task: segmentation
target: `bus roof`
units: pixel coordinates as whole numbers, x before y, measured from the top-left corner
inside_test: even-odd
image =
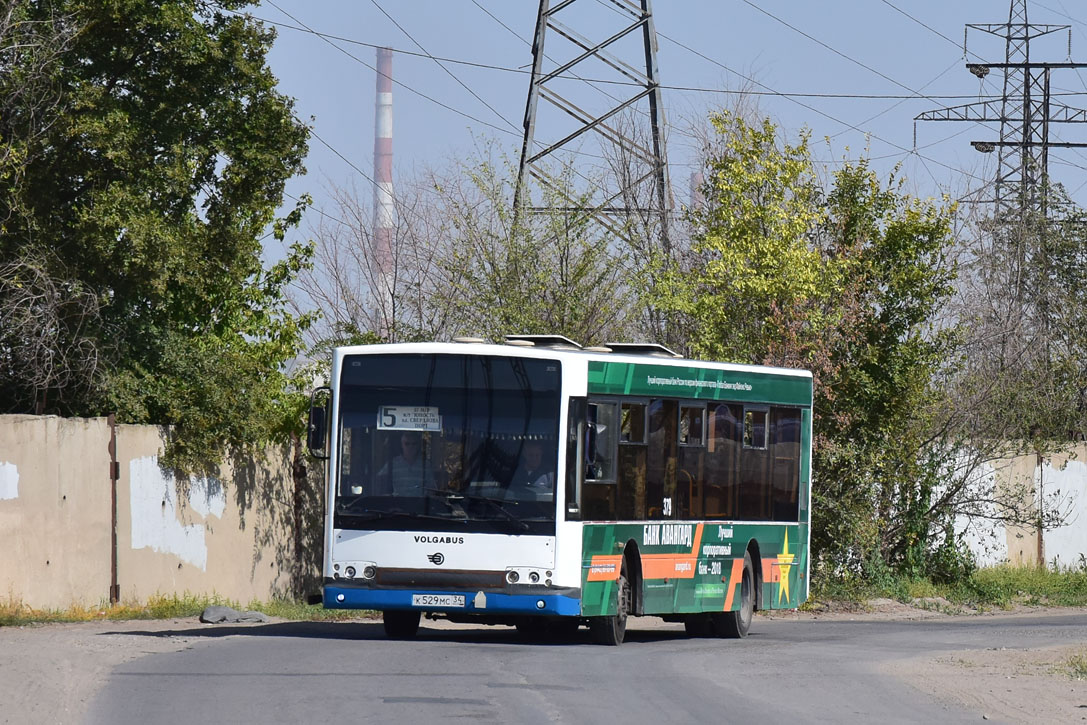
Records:
[[[341,356],[360,354],[462,354],[555,359],[577,363],[596,362],[648,365],[683,368],[698,368],[812,379],[811,371],[800,369],[665,357],[652,354],[635,354],[624,352],[603,352],[600,348],[572,349],[568,347],[528,346],[521,344],[495,344],[483,342],[416,342],[352,346],[335,348],[335,354]]]

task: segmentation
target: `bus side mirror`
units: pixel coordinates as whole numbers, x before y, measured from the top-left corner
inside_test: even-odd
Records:
[[[307,426],[307,446],[311,454],[317,458],[322,459],[328,459],[327,445],[328,431],[327,422],[331,392],[327,386],[317,387],[312,393]]]

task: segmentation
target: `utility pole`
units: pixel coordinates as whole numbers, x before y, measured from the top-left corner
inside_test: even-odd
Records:
[[[514,226],[525,212],[560,211],[586,214],[620,237],[632,239],[628,220],[635,215],[655,226],[664,249],[669,252],[668,217],[671,205],[663,131],[664,119],[657,65],[657,43],[650,0],[609,0],[599,4],[576,0],[540,1],[534,41],[532,72],[525,115],[523,143],[514,200]],[[614,184],[594,193],[587,204],[576,199],[569,186],[559,183],[546,169],[543,163],[563,151],[613,163],[626,161],[637,167],[635,174],[625,175],[612,168],[610,173],[597,174],[616,179]],[[558,140],[542,142],[537,138],[539,102],[541,98],[560,112],[558,117],[574,124],[561,132],[556,124],[548,128]],[[593,11],[620,22],[603,41],[593,42],[572,26],[587,24],[584,13]],[[540,208],[527,206],[525,184],[529,175],[565,202],[565,207]],[[649,116],[649,143],[636,138],[637,124],[627,123],[621,114],[641,111]],[[585,134],[595,132],[601,154],[588,153]],[[601,100],[607,105],[602,111],[585,110]],[[584,94],[591,93],[597,102],[582,102]],[[547,51],[564,57],[556,61]],[[640,52],[636,52],[638,35],[641,40]],[[571,99],[571,93],[578,93],[577,103]],[[570,24],[560,21],[560,13]]]
[[[1001,223],[1023,223],[1029,218],[1044,218],[1048,208],[1048,152],[1050,148],[1072,148],[1087,147],[1087,143],[1050,142],[1050,123],[1087,123],[1087,111],[1051,101],[1050,77],[1053,70],[1087,68],[1087,63],[1063,62],[1038,62],[1031,59],[1030,40],[1061,31],[1068,31],[1069,58],[1071,54],[1071,25],[1032,24],[1028,21],[1027,0],[1011,0],[1008,23],[996,24],[968,24],[964,36],[964,54],[970,28],[1005,39],[1005,61],[1001,63],[966,63],[967,70],[983,79],[995,68],[1004,72],[1003,97],[998,100],[989,100],[923,112],[914,121],[971,121],[1000,123],[999,140],[971,141],[975,149],[984,153],[998,152],[998,165],[993,197],[980,202],[996,204],[994,217]]]

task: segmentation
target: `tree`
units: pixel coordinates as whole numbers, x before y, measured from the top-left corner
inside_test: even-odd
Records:
[[[53,413],[87,415],[116,411],[122,421],[173,424],[177,438],[171,450],[184,464],[215,457],[223,443],[247,445],[267,438],[278,424],[286,382],[281,366],[299,350],[305,320],[286,313],[282,289],[307,262],[309,251],[297,245],[284,261],[267,271],[261,266],[262,239],[281,201],[285,179],[301,171],[308,130],[293,117],[291,100],[281,95],[264,58],[275,34],[237,11],[245,2],[193,0],[35,0],[24,3],[26,21],[41,24],[61,15],[78,28],[58,62],[54,80],[61,100],[55,120],[29,143],[21,185],[6,190],[14,199],[5,234],[0,237],[0,261],[10,265],[29,254],[48,263],[48,275],[96,296],[97,316],[78,328],[97,347],[101,376],[100,384],[78,392],[56,388],[38,391],[37,406]],[[2,409],[16,411],[25,395],[18,390],[4,393]],[[281,238],[299,220],[301,208],[274,227]]]
[[[965,490],[947,466],[955,451],[942,415],[947,400],[941,382],[956,364],[955,327],[940,324],[956,271],[951,259],[951,205],[918,200],[903,193],[898,179],[881,182],[864,161],[844,164],[825,188],[813,171],[806,134],[795,144],[782,144],[771,121],[755,125],[724,112],[710,118],[720,141],[709,146],[718,151],[707,160],[704,208],[692,214],[694,234],[690,253],[667,274],[656,303],[683,316],[695,356],[732,361],[809,368],[815,377],[814,428],[813,557],[832,574],[870,570],[873,565],[925,573],[947,541],[947,520],[957,512]]]
[[[398,183],[396,222],[386,263],[382,264],[368,205],[353,189],[335,189],[336,213],[326,214],[315,231],[318,239],[315,268],[301,278],[304,294],[295,301],[297,309],[320,308],[326,320],[314,330],[313,342],[405,341],[471,335],[500,340],[505,334],[526,333],[564,334],[583,343],[631,336],[634,286],[628,283],[623,254],[614,239],[583,214],[561,211],[522,214],[515,225],[512,203],[515,170],[490,142],[483,143],[474,158],[452,164],[448,170],[429,170],[418,179]],[[525,195],[537,194],[536,206],[560,209],[569,205],[556,194],[530,187]],[[568,169],[562,183],[572,187]]]
[[[956,381],[959,404],[973,412],[975,427],[989,437],[1018,442],[1020,449],[1042,453],[1087,435],[1087,366],[1084,308],[1087,303],[1087,229],[1084,214],[1070,200],[1059,185],[1046,191],[1049,202],[1046,214],[1030,213],[1014,220],[985,218],[976,224],[965,254],[963,281],[955,313],[969,323],[970,362]]]
[[[31,3],[27,0],[5,0],[0,6],[0,232],[6,231],[6,223],[14,212],[12,208],[28,159],[29,147],[52,125],[62,101],[57,79],[61,59],[66,52],[75,33],[75,24],[68,16],[48,15],[34,20],[30,16]]]
[[[453,224],[451,254],[443,264],[458,293],[452,300],[457,318],[467,321],[467,329],[496,340],[510,333],[561,334],[581,343],[594,344],[631,335],[635,288],[626,281],[630,271],[624,246],[586,213],[568,210],[587,205],[592,192],[575,188],[572,169],[567,167],[549,175],[549,183],[536,189],[526,186],[521,196],[526,208],[515,218],[512,208],[514,170],[511,164],[484,159],[462,169],[468,184],[449,187],[444,197]],[[531,207],[544,210],[536,213],[525,210]]]

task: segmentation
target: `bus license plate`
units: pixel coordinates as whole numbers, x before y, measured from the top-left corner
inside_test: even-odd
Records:
[[[465,605],[465,595],[444,595],[422,594],[412,594],[412,606],[421,607],[456,607],[463,608]]]

